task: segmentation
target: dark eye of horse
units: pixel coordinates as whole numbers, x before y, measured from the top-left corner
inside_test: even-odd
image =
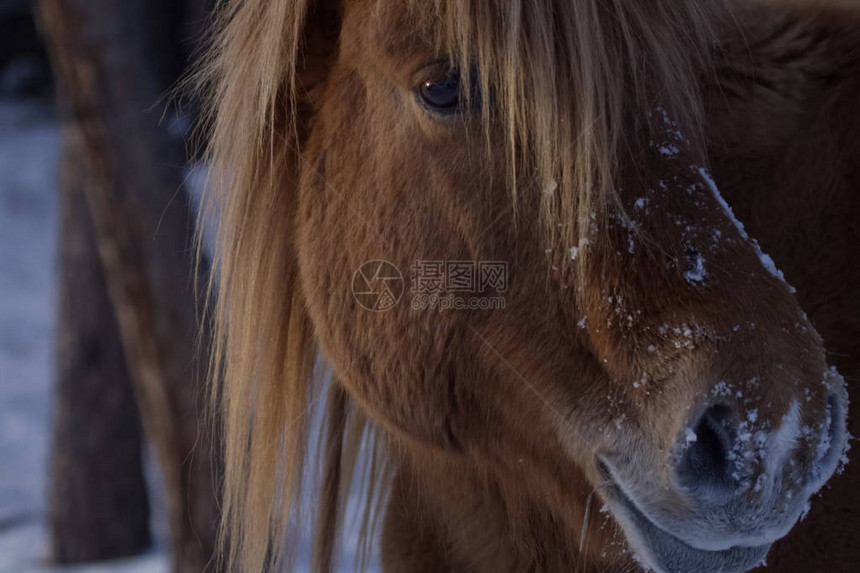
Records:
[[[418,89],[419,96],[423,104],[434,111],[445,114],[453,114],[459,111],[460,105],[460,79],[458,71],[437,79],[423,82]]]

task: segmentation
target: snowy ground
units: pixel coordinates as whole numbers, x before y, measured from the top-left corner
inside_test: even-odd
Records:
[[[162,573],[168,570],[165,554],[156,550],[141,558],[89,567],[55,569],[46,567],[47,547],[44,523],[46,475],[50,413],[50,390],[53,378],[53,338],[55,319],[55,260],[57,223],[56,190],[59,131],[50,105],[44,102],[0,102],[0,573],[43,573],[64,571],[68,573]],[[164,527],[156,526],[156,537]]]
[[[56,192],[60,133],[51,107],[48,103],[0,101],[0,573],[168,573],[168,558],[164,549],[165,527],[157,490],[152,496],[154,548],[141,557],[97,565],[55,569],[47,565],[47,533],[44,523],[49,431],[51,386],[53,382],[53,345],[56,303],[56,259],[57,221]],[[357,536],[354,528],[344,534],[345,553],[340,572],[351,571]],[[297,571],[307,570],[307,548],[298,555]],[[355,514],[355,498],[349,502],[346,522],[351,522]],[[202,181],[198,173],[189,173],[191,183]]]

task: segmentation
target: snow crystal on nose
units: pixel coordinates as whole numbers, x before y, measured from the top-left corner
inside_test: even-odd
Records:
[[[698,438],[696,432],[695,432],[691,429],[687,428],[685,431],[685,441],[687,445],[696,442]]]
[[[696,252],[688,257],[690,266],[683,274],[684,279],[691,284],[699,284],[703,283],[707,275],[707,272],[705,268],[705,259],[700,253]]]
[[[668,156],[674,156],[679,154],[680,150],[677,146],[670,144],[660,145],[657,150],[663,155]]]

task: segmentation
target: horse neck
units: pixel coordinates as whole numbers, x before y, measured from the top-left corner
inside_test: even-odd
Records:
[[[426,573],[441,571],[487,573],[513,573],[539,571],[543,573],[588,573],[605,569],[607,565],[619,558],[613,551],[597,550],[597,554],[604,553],[599,563],[594,563],[579,552],[584,511],[590,489],[584,482],[575,490],[585,494],[563,503],[556,501],[552,492],[546,492],[546,498],[524,490],[522,476],[505,477],[486,471],[467,456],[431,455],[402,462],[396,474],[387,506],[382,545],[385,570],[407,573]],[[595,499],[589,519],[587,543],[590,548],[605,547],[613,543],[607,536],[616,534],[614,527],[600,527],[599,502]],[[558,511],[563,506],[567,512]]]

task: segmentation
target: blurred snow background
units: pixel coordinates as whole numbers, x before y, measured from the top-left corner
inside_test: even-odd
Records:
[[[51,397],[54,380],[54,335],[57,306],[56,248],[58,227],[57,198],[60,129],[51,100],[0,100],[0,573],[168,573],[169,557],[166,551],[166,524],[159,496],[157,474],[153,467],[148,467],[154,545],[149,552],[137,558],[76,567],[51,567],[47,565],[49,542],[45,521],[51,415]],[[348,504],[346,520],[348,527],[344,534],[344,554],[340,564],[340,572],[352,571],[358,543],[358,499],[354,495]],[[198,193],[206,175],[200,168],[190,169],[187,181],[192,190]],[[298,558],[297,571],[307,571],[309,552],[303,543]],[[371,572],[379,569],[374,560]]]
[[[156,543],[151,552],[137,559],[118,561],[95,566],[53,569],[45,565],[48,545],[44,520],[51,407],[50,398],[54,376],[53,347],[56,305],[57,177],[60,133],[51,102],[36,100],[0,102],[0,573],[41,573],[64,571],[70,573],[160,573],[168,571],[168,560],[163,551],[164,535],[163,517],[153,498],[153,527]]]
[[[52,80],[46,57],[31,12],[33,0],[0,0],[0,573],[169,573],[170,563],[167,547],[167,527],[156,466],[147,463],[153,546],[140,557],[84,566],[58,567],[49,566],[49,533],[46,519],[53,388],[55,380],[54,340],[58,307],[57,293],[58,189],[61,129],[50,93]],[[359,496],[352,494],[348,502],[339,573],[353,572],[358,543]],[[206,168],[196,167],[187,170],[186,186],[196,205],[206,178]],[[299,543],[296,572],[308,571],[309,553],[307,543]],[[306,510],[315,507],[308,491],[304,503]],[[180,117],[175,124],[183,131],[189,121]],[[318,428],[320,411],[315,411],[312,426]],[[369,573],[379,570],[374,554]],[[299,531],[307,531],[307,524],[302,524]]]

